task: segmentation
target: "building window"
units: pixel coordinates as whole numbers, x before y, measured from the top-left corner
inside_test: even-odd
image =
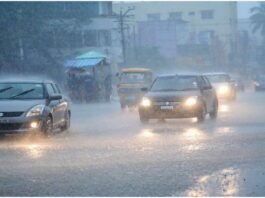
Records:
[[[195,16],[195,12],[192,11],[187,14],[190,16]]]
[[[101,30],[99,31],[98,32],[98,46],[111,46],[111,35],[110,31],[106,30]]]
[[[201,11],[201,18],[204,19],[213,19],[214,17],[214,11],[212,10],[205,10]]]
[[[85,46],[90,47],[96,47],[107,46],[111,46],[112,42],[111,37],[111,31],[107,30],[89,30],[84,33],[84,42]]]
[[[99,2],[99,15],[104,15],[102,16],[111,15],[112,9],[112,2]]]
[[[182,19],[182,12],[170,12],[169,15],[169,19],[174,20],[178,20]]]
[[[93,46],[97,46],[97,32],[94,30],[88,30],[90,31],[85,31],[84,36],[84,42],[85,46],[89,47]]]
[[[155,20],[160,20],[160,14],[158,13],[154,13],[152,14],[147,14],[147,19],[150,20],[154,21]]]

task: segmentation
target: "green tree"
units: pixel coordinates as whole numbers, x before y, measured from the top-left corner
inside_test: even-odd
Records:
[[[253,33],[260,33],[263,38],[262,45],[260,46],[258,51],[257,62],[262,65],[263,63],[264,65],[265,55],[265,2],[260,2],[259,5],[254,7],[250,10],[252,14],[250,17],[251,22],[253,26],[253,30],[252,28]]]
[[[79,27],[80,29],[82,23],[89,21],[89,17],[93,14],[93,9],[88,12],[88,8],[91,8],[91,4],[97,4],[93,2],[15,2],[0,2],[0,67],[8,65],[13,73],[25,73],[32,72],[39,73],[40,70],[49,75],[57,78],[56,75],[62,73],[62,65],[51,50],[47,44],[47,38],[52,36],[46,32],[58,31],[70,33],[75,32]]]

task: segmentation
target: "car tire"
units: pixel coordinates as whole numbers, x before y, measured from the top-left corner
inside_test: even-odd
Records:
[[[200,123],[204,122],[206,115],[206,108],[204,104],[199,112],[199,115],[197,117],[197,121]]]
[[[213,111],[209,113],[210,118],[212,119],[216,119],[218,114],[218,102],[216,99],[214,103],[213,106],[214,104]]]
[[[42,130],[42,134],[47,137],[51,135],[53,132],[53,121],[51,116],[48,116],[44,122]]]
[[[70,129],[71,123],[71,119],[70,112],[66,112],[65,115],[65,119],[64,117],[65,121],[64,125],[60,128],[62,132],[63,131],[68,131],[69,127]]]
[[[140,120],[142,124],[147,124],[149,122],[149,118],[146,117],[141,115],[140,113]]]
[[[122,110],[124,110],[126,106],[125,104],[121,102],[120,105]]]

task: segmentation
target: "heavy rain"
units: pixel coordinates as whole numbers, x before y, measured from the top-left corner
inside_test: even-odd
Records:
[[[74,2],[0,2],[0,196],[154,196],[265,196],[265,110],[265,64],[265,3],[261,2],[209,1],[205,2],[119,1],[97,1]]]

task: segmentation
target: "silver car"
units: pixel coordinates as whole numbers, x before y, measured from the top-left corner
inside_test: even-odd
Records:
[[[71,113],[69,100],[64,96],[61,93],[60,89],[57,84],[51,81],[8,81],[10,80],[5,81],[1,80],[0,83],[0,135],[15,133],[36,132],[40,132],[46,135],[51,134],[56,127],[62,130],[67,130],[70,126],[70,121]]]

